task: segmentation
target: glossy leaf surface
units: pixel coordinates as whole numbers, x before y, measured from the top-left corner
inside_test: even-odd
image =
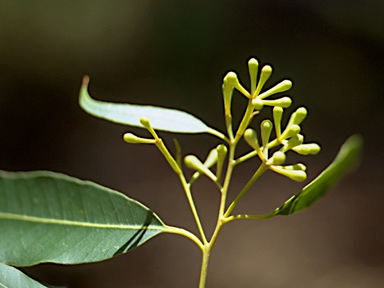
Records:
[[[280,207],[276,209],[273,215],[290,215],[310,206],[321,197],[338,181],[346,174],[356,167],[361,157],[363,142],[361,136],[355,135],[351,137],[344,143],[335,159],[322,173],[298,193],[288,200]]]
[[[128,251],[140,245],[161,232],[165,232],[165,227],[161,220],[150,210],[140,203],[127,197],[123,194],[88,181],[84,181],[57,173],[44,171],[24,172],[10,172],[0,171],[0,262],[16,266],[27,266],[43,262],[50,262],[66,264],[100,261]]]
[[[47,288],[47,286],[45,286],[34,280],[15,268],[7,265],[0,262],[0,287],[9,288]]]
[[[150,122],[151,126],[156,130],[179,133],[207,133],[211,130],[205,123],[193,116],[185,112],[174,109],[165,108],[146,105],[140,105],[116,103],[105,102],[93,99],[88,92],[89,77],[85,76],[83,82],[80,92],[79,99],[80,106],[88,113],[96,117],[120,124],[144,128],[140,122],[140,118],[143,117],[147,118]]]

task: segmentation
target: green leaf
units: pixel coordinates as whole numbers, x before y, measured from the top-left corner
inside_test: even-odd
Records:
[[[7,265],[0,262],[0,287],[9,288],[47,288],[47,286],[45,286],[34,280],[15,268]]]
[[[303,209],[308,207],[318,200],[322,196],[347,173],[357,166],[361,157],[361,154],[363,146],[363,141],[361,136],[357,135],[353,135],[344,143],[334,161],[316,178],[299,192],[284,203],[281,207],[277,208],[270,216],[279,215],[288,215],[293,214]]]
[[[79,99],[80,106],[88,113],[96,117],[111,121],[116,123],[143,128],[144,128],[140,122],[140,117],[145,117],[149,120],[152,127],[157,130],[180,133],[209,133],[211,130],[205,123],[193,116],[185,112],[174,109],[164,108],[152,106],[114,103],[105,102],[96,100],[91,97],[88,92],[89,77],[85,76],[83,82],[80,92]]]
[[[10,172],[0,171],[0,262],[16,266],[27,266],[45,262],[51,262],[65,264],[71,264],[100,261],[128,251],[142,244],[159,233],[168,232],[162,221],[150,210],[140,203],[127,197],[123,194],[113,190],[88,181],[83,181],[69,176],[47,171],[19,172]]]

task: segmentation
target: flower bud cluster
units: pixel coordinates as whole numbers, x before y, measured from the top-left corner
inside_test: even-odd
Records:
[[[266,106],[273,106],[273,123],[269,120],[264,120],[260,125],[261,146],[259,143],[257,135],[255,130],[249,128],[245,130],[243,136],[246,142],[254,149],[261,160],[271,170],[297,181],[304,181],[306,178],[306,166],[300,163],[293,165],[284,165],[286,158],[286,153],[290,150],[303,155],[317,154],[320,150],[320,146],[315,143],[303,144],[304,137],[301,133],[301,129],[300,125],[307,115],[307,110],[303,107],[298,108],[291,116],[288,123],[283,130],[281,125],[284,109],[290,107],[292,101],[290,97],[285,96],[275,99],[268,99],[270,96],[288,91],[292,86],[291,80],[284,80],[264,92],[261,92],[264,85],[272,73],[272,67],[268,65],[264,66],[261,70],[260,75],[257,82],[259,66],[257,60],[252,58],[248,63],[249,73],[251,80],[251,91],[249,92],[243,88],[234,72],[229,72],[224,79],[223,89],[224,93],[224,99],[226,110],[226,115],[229,114],[231,97],[234,89],[236,89],[249,99],[254,110],[259,111]],[[273,128],[274,127],[276,139],[270,140]],[[272,148],[276,148],[270,157],[269,152]],[[277,151],[276,146],[280,146]]]

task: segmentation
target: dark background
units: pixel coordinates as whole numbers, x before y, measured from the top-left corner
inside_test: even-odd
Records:
[[[383,141],[384,19],[384,5],[382,0],[352,1],[155,1],[37,1],[28,1],[0,1],[0,168],[6,170],[53,170],[109,186],[141,201],[158,213],[166,223],[196,230],[180,185],[158,151],[152,146],[136,146],[125,144],[120,137],[127,131],[146,136],[146,131],[114,124],[88,116],[77,106],[77,99],[82,76],[88,73],[91,78],[90,91],[94,98],[108,101],[152,104],[185,110],[199,117],[211,126],[224,131],[222,111],[221,80],[230,69],[236,71],[244,85],[248,87],[247,60],[254,55],[261,64],[270,64],[275,68],[267,88],[285,78],[293,79],[294,86],[289,94],[294,100],[293,109],[302,105],[308,107],[310,113],[303,126],[307,141],[321,142],[323,150],[317,157],[298,158],[308,165],[310,179],[329,164],[343,142],[353,133],[360,133],[365,139],[364,159],[359,171],[348,177],[312,208],[290,217],[278,217],[270,220],[236,222],[224,228],[212,255],[207,287],[319,288],[324,287],[384,287],[384,226],[382,222],[383,189],[378,178],[383,175]],[[200,252],[189,240],[171,235],[160,235],[143,246],[127,254],[105,262],[75,266],[43,265],[23,270],[41,281],[73,287],[197,287],[200,264]],[[237,211],[250,212],[270,211],[304,186],[268,172],[247,197]],[[206,180],[197,185],[196,197],[207,230],[212,229],[218,200],[217,193]],[[195,153],[202,157],[218,142],[211,135],[177,135],[185,153]],[[238,191],[257,166],[256,160],[243,165],[235,175],[233,191]],[[171,148],[173,135],[160,133]],[[237,97],[235,107],[240,111],[243,103],[241,97]]]

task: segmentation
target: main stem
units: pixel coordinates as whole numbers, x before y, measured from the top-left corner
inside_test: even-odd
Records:
[[[223,226],[226,222],[224,217],[226,202],[227,194],[229,187],[230,182],[235,165],[234,156],[235,158],[236,142],[232,141],[229,146],[229,153],[227,169],[225,178],[223,186],[221,190],[221,198],[219,212],[216,227],[209,242],[203,243],[202,256],[202,262],[200,276],[199,288],[205,288],[206,284],[207,275],[209,262],[211,251]]]

